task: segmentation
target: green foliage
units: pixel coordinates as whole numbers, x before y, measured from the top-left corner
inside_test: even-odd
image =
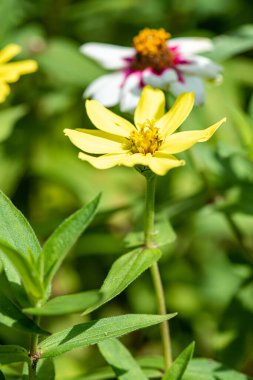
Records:
[[[0,123],[1,127],[0,132],[0,143],[8,138],[12,132],[16,122],[22,117],[26,114],[26,107],[23,105],[18,105],[20,106],[12,107],[12,108],[0,111]]]
[[[46,316],[63,315],[74,313],[77,313],[82,311],[86,308],[92,305],[97,303],[101,297],[101,294],[97,291],[89,291],[85,292],[56,297],[50,300],[41,307],[33,308],[29,308],[23,309],[23,312],[32,315]]]
[[[181,380],[191,359],[193,355],[195,345],[194,341],[178,356],[172,364],[171,366],[166,372],[162,379],[163,380]]]
[[[61,224],[54,232],[49,238],[44,245],[42,251],[41,255],[41,259],[44,264],[44,280],[45,286],[49,285],[53,277],[64,259],[66,255],[88,225],[92,220],[96,212],[100,196],[97,196],[94,200],[72,215]]]
[[[28,352],[23,347],[15,345],[3,345],[5,346],[0,345],[0,365],[3,365],[11,363],[20,362],[27,362],[29,361]]]
[[[157,249],[151,249],[137,248],[137,249],[126,254],[122,256],[114,262],[100,290],[102,297],[101,301],[87,309],[83,314],[87,314],[109,301],[120,293],[142,273],[161,257],[161,252]]]
[[[40,360],[38,364],[37,373],[37,380],[54,380],[55,378],[55,370],[53,361],[50,359],[46,359],[44,360]]]
[[[149,380],[145,375],[141,369],[138,364],[127,349],[125,348],[123,344],[116,339],[108,339],[98,344],[99,349],[106,361],[111,366],[115,373],[115,374],[119,380],[130,380],[134,379],[143,380]]]
[[[138,329],[143,328],[157,324],[163,321],[168,320],[175,316],[175,314],[165,315],[167,316],[149,315],[125,315],[106,318],[77,325],[54,334],[47,338],[39,345],[38,349],[41,353],[41,358],[53,357],[76,348],[84,347],[90,345],[98,343],[106,339],[122,336]]]

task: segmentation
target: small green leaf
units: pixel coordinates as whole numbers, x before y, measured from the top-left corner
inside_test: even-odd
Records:
[[[53,277],[67,254],[71,248],[75,243],[84,230],[92,220],[96,212],[100,198],[100,194],[92,201],[87,205],[83,207],[68,218],[56,229],[46,242],[43,247],[42,256],[44,260],[45,270],[45,286],[49,285]]]
[[[0,365],[3,365],[18,362],[29,362],[30,358],[29,358],[27,350],[26,351],[23,347],[16,345],[0,345]]]
[[[105,303],[109,301],[120,293],[142,273],[147,269],[155,262],[160,258],[161,254],[160,249],[149,249],[137,248],[137,249],[126,254],[122,256],[117,260],[113,264],[100,290],[103,296],[102,300],[95,305],[87,309],[83,314],[87,314],[96,309]]]
[[[24,314],[20,311],[14,303],[3,294],[0,293],[0,324],[23,331],[33,332],[34,333],[47,335],[48,333],[43,330]]]
[[[8,108],[0,111],[0,142],[1,142],[7,139],[11,134],[16,122],[23,116],[26,114],[26,107],[23,105],[19,105],[19,106]]]
[[[195,343],[193,342],[180,354],[172,364],[162,379],[163,380],[181,380],[184,373],[187,367],[187,366],[191,359],[194,351]]]
[[[62,315],[80,312],[84,309],[98,302],[102,295],[97,291],[86,291],[88,292],[83,292],[75,294],[67,295],[56,297],[52,299],[40,308],[30,308],[22,309],[25,313],[33,315],[49,316],[58,315]]]
[[[171,225],[168,220],[168,218],[161,214],[155,224],[153,239],[154,243],[158,246],[156,247],[161,247],[168,244],[173,242],[176,238],[176,235]],[[143,246],[144,242],[144,233],[145,232],[142,231],[138,232],[133,232],[127,235],[125,239],[125,244],[127,248],[132,248],[134,247]]]
[[[175,314],[165,315],[166,316],[152,315],[133,315],[129,315],[117,316],[98,320],[80,324],[54,334],[42,341],[38,348],[41,353],[41,358],[53,357],[76,348],[84,347],[98,343],[106,339],[122,336],[138,329],[154,325],[169,319],[175,316]]]
[[[27,294],[31,296],[32,298],[37,299],[41,298],[43,294],[43,290],[42,285],[40,281],[40,275],[37,270],[35,263],[31,262],[31,260],[18,251],[13,247],[9,246],[6,242],[0,240],[0,249],[8,258],[12,263],[15,269],[18,273],[26,290]]]
[[[143,380],[149,380],[144,373],[130,353],[124,346],[121,342],[114,338],[115,339],[108,339],[98,344],[99,349],[108,364],[110,364],[114,371],[117,376],[117,379],[122,380],[130,380],[134,379]]]
[[[37,375],[36,379],[39,380],[54,380],[55,378],[55,371],[54,364],[52,359],[47,359],[43,360],[39,360],[38,362],[37,369]]]

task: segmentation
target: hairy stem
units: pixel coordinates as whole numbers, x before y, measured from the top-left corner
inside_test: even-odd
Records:
[[[38,336],[38,334],[34,333],[31,335],[30,346],[30,356],[31,360],[29,364],[29,380],[36,380],[36,367],[38,359],[37,354]],[[34,320],[34,322],[38,324],[40,319],[39,317],[35,317]]]

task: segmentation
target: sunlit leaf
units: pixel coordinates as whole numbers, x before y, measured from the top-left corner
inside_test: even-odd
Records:
[[[52,316],[55,315],[62,315],[81,312],[84,309],[98,302],[102,295],[97,291],[88,291],[79,293],[56,297],[47,302],[46,304],[39,308],[27,308],[22,310],[27,314],[36,315]]]
[[[94,199],[94,200],[77,211],[64,221],[53,233],[46,242],[43,247],[42,252],[42,259],[44,262],[45,270],[44,268],[45,275],[45,279],[44,279],[46,286],[48,285],[64,259],[67,254],[71,248],[75,243],[84,230],[92,220],[96,212],[99,203],[100,195]]]
[[[101,353],[105,359],[108,364],[110,364],[119,380],[130,380],[134,379],[143,380],[148,380],[148,379],[128,350],[124,346],[121,342],[114,338],[115,339],[109,339],[99,343],[98,346]]]
[[[147,249],[139,248],[122,256],[114,262],[100,290],[102,295],[102,300],[95,305],[87,309],[84,314],[90,313],[92,311],[96,309],[116,296],[120,293],[142,273],[147,269],[155,262],[160,258],[161,254],[160,249]]]
[[[41,353],[41,357],[43,358],[56,356],[73,349],[87,346],[95,344],[107,339],[124,335],[136,330],[160,323],[163,321],[170,319],[175,316],[175,314],[165,315],[166,316],[150,315],[139,315],[137,314],[133,315],[129,315],[117,316],[79,324],[54,334],[40,343],[38,348]]]
[[[195,345],[194,341],[179,355],[166,372],[162,380],[181,380],[183,375],[184,374],[188,364],[190,361],[192,357]]]

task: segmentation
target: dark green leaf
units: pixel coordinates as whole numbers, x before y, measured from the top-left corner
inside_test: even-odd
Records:
[[[56,297],[52,299],[40,308],[29,308],[23,309],[24,312],[33,315],[42,315],[46,316],[61,315],[75,313],[80,312],[84,309],[98,302],[102,295],[97,291],[86,291],[88,292],[83,292],[75,294],[68,295]]]
[[[23,347],[15,345],[0,345],[0,365],[8,364],[18,362],[23,362],[27,361],[28,363],[29,359],[28,353]]]
[[[32,261],[33,257],[31,255],[29,259],[29,257],[25,256],[7,243],[0,240],[0,249],[3,254],[7,256],[10,262],[12,262],[13,266],[18,273],[26,290],[27,294],[31,296],[32,298],[37,299],[42,298],[43,294],[43,290],[42,285],[40,281],[40,275],[36,267],[36,263]]]
[[[8,138],[10,135],[15,125],[16,121],[20,119],[21,117],[25,115],[26,111],[26,109],[24,105],[19,105],[19,106],[8,108],[0,111],[0,127],[1,125],[0,132],[0,142],[1,142]]]
[[[38,326],[30,319],[18,309],[16,305],[11,301],[3,294],[0,293],[0,324],[2,324],[6,326],[18,329],[18,330],[31,332],[39,334],[48,334],[44,331]]]
[[[3,373],[2,372],[1,370],[0,373],[0,380],[5,380],[5,377]]]
[[[110,364],[114,371],[117,376],[117,379],[122,380],[130,380],[134,379],[143,380],[148,380],[148,379],[128,350],[124,346],[121,342],[114,338],[115,339],[110,339],[99,343],[98,346],[101,353],[105,359],[108,364]]]
[[[109,318],[106,318],[77,325],[54,334],[40,343],[38,350],[41,351],[41,358],[53,357],[76,348],[84,347],[98,343],[106,339],[122,336],[138,329],[143,328],[160,323],[161,322],[170,319],[175,316],[175,314],[165,315],[167,316],[151,315],[129,315],[117,316]]]
[[[100,195],[87,205],[86,205],[66,219],[53,233],[46,242],[43,247],[42,254],[44,262],[45,268],[45,282],[46,286],[49,284],[65,257],[71,248],[75,243],[84,230],[92,220],[96,212],[100,198]]]
[[[159,249],[147,249],[139,248],[122,256],[117,260],[113,264],[100,290],[103,297],[101,301],[94,306],[91,307],[86,310],[85,313],[86,314],[96,309],[116,296],[120,293],[142,273],[161,257],[161,253]]]
[[[194,351],[195,343],[193,342],[179,355],[165,374],[162,380],[181,380],[183,375],[184,374],[188,364],[190,361],[192,357]]]
[[[44,360],[39,360],[37,368],[37,380],[54,380],[55,378],[55,371],[54,364],[52,359],[46,359]]]

